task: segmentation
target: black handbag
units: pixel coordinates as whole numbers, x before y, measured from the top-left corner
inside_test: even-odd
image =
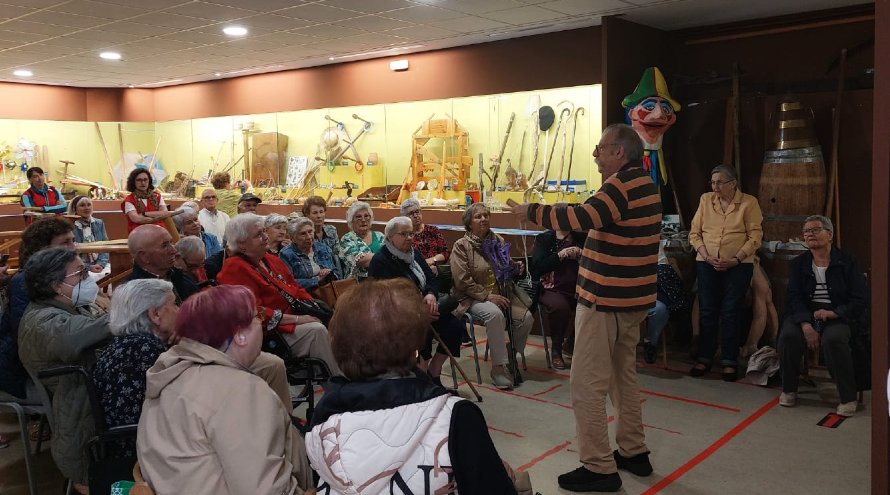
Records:
[[[314,317],[318,319],[327,327],[333,314],[333,309],[324,301],[317,299],[305,300],[296,298],[289,293],[259,268],[256,264],[251,262],[250,264],[259,275],[277,289],[281,295],[291,308],[294,315],[306,315]]]

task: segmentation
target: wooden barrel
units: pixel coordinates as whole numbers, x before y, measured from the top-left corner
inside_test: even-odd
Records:
[[[781,319],[784,310],[787,298],[787,291],[790,269],[790,264],[793,259],[808,251],[807,247],[798,243],[786,243],[779,246],[774,252],[767,249],[765,245],[761,252],[761,265],[764,269],[770,281],[773,295],[773,301]]]
[[[786,101],[778,104],[775,112],[772,117],[773,131],[768,145],[770,149],[796,149],[817,146],[818,142],[813,124],[814,116],[812,109],[804,106],[798,101]]]
[[[786,241],[801,238],[801,230],[807,216],[821,213],[824,209],[826,197],[826,174],[820,146],[796,149],[772,150],[766,152],[760,180],[759,201],[764,218],[763,224],[764,240]]]

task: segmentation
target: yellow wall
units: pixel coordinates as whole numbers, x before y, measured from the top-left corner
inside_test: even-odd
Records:
[[[170,176],[180,171],[203,178],[216,161],[216,172],[244,154],[242,124],[251,122],[256,132],[278,132],[289,137],[288,156],[308,156],[311,163],[317,153],[321,134],[331,123],[325,116],[344,122],[349,135],[355,138],[362,126],[361,121],[351,118],[354,113],[374,124],[355,144],[361,159],[366,162],[370,153],[377,153],[378,163],[358,174],[352,164],[336,167],[332,173],[323,166],[318,175],[319,185],[340,187],[347,181],[357,184],[360,191],[375,186],[402,184],[411,159],[411,137],[425,119],[454,117],[470,134],[470,153],[474,160],[469,181],[479,182],[478,155],[483,154],[486,170],[499,150],[511,113],[516,115],[502,165],[499,185],[505,182],[506,159],[511,158],[514,168],[519,168],[519,150],[523,131],[527,131],[522,171],[529,173],[536,122],[531,121],[529,101],[537,96],[541,105],[552,105],[559,119],[560,110],[571,106],[584,108],[585,112],[577,121],[571,179],[587,179],[589,190],[599,186],[600,178],[591,159],[592,142],[600,135],[601,85],[505,94],[375,105],[148,123],[121,123],[124,152],[151,154],[159,141],[159,159]],[[0,120],[0,134],[12,148],[21,136],[48,147],[50,179],[57,183],[61,178],[61,159],[75,161],[69,173],[106,184],[110,182],[106,161],[93,122],[73,122]],[[537,172],[550,152],[544,145],[556,146],[548,177],[554,180],[560,171],[562,139],[554,135],[558,123],[554,123],[548,140],[542,135],[540,139]],[[117,123],[99,123],[110,160],[115,165],[121,160]],[[231,170],[233,178],[241,178],[244,160]],[[8,172],[7,181],[20,172]],[[573,118],[569,116],[569,138]]]

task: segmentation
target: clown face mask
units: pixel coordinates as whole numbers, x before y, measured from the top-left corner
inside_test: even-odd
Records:
[[[644,148],[652,150],[661,148],[663,136],[670,126],[676,122],[677,116],[671,104],[667,99],[656,96],[652,96],[644,99],[634,106],[628,109],[628,117],[633,127],[644,142]]]

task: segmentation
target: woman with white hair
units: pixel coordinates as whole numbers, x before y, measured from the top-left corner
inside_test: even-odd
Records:
[[[176,248],[177,254],[174,266],[190,276],[197,284],[205,283],[208,279],[207,272],[205,268],[206,252],[206,245],[196,236],[184,236],[176,244]]]
[[[384,243],[384,234],[371,230],[373,219],[373,213],[369,204],[361,201],[357,201],[347,210],[346,221],[351,230],[345,234],[340,241],[339,248],[344,277],[354,276],[357,280],[361,281],[368,277],[368,267],[374,254],[380,250]]]
[[[75,196],[68,205],[68,214],[80,216],[74,222],[74,241],[79,244],[108,240],[104,222],[100,219],[93,216],[93,207],[91,199],[85,196]],[[98,280],[110,273],[109,261],[111,256],[107,253],[83,253],[81,257],[90,270],[91,274]]]
[[[110,313],[109,324],[113,339],[100,355],[93,371],[93,378],[105,415],[106,427],[112,427],[139,423],[146,385],[146,372],[173,341],[176,314],[178,310],[172,284],[168,281],[157,279],[139,279],[127,283],[115,289]]]
[[[413,242],[413,248],[419,250],[428,265],[433,266],[439,263],[447,263],[450,253],[443,235],[438,228],[424,223],[421,206],[418,200],[413,198],[408,198],[400,205],[400,214],[410,219],[412,223],[414,235]]]
[[[187,207],[181,207],[176,210],[182,212],[174,217],[173,220],[177,230],[181,236],[195,236],[201,239],[205,246],[205,258],[213,255],[222,250],[222,247],[218,238],[211,234],[205,233],[203,228],[200,223],[197,210]]]
[[[227,248],[231,255],[224,261],[222,270],[217,276],[217,281],[223,285],[244,285],[256,296],[256,304],[261,307],[265,331],[278,330],[290,347],[292,353],[298,357],[308,356],[321,359],[326,362],[334,374],[339,374],[339,370],[331,352],[329,335],[326,328],[318,318],[304,314],[295,314],[294,305],[314,298],[298,284],[287,265],[278,257],[268,253],[268,239],[263,218],[252,213],[243,213],[232,218],[226,226]]]
[[[323,242],[315,239],[315,226],[313,220],[306,218],[299,218],[288,223],[288,233],[292,240],[291,245],[282,250],[279,256],[288,266],[299,284],[308,291],[312,291],[320,285],[332,280],[337,280],[341,278],[339,267],[329,247]]]
[[[283,215],[276,213],[271,213],[265,217],[264,224],[269,240],[269,252],[274,255],[278,256],[283,249],[290,245],[291,241],[288,235],[287,228],[288,218]]]
[[[378,279],[405,278],[414,284],[428,311],[432,326],[441,337],[453,355],[460,356],[460,339],[464,324],[450,312],[455,308],[440,308],[438,303],[439,283],[436,276],[419,251],[413,247],[414,227],[410,218],[402,216],[393,218],[387,222],[385,229],[385,245],[373,256],[369,269],[370,278]],[[442,385],[440,378],[442,366],[448,357],[446,351],[440,344],[435,355],[431,355],[432,333],[428,331],[425,346],[420,351],[421,357],[428,362],[426,370],[436,384]]]

